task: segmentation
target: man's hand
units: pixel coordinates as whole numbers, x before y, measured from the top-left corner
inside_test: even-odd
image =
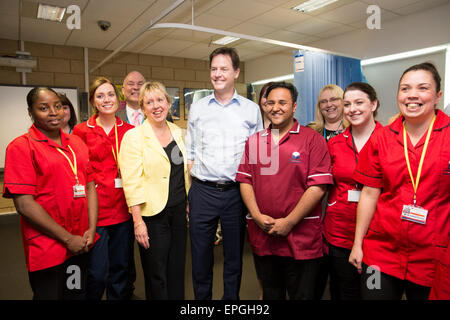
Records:
[[[290,232],[294,226],[295,224],[290,221],[289,219],[285,218],[278,218],[280,219],[275,219],[273,227],[272,227],[268,233],[270,235],[275,236],[286,237]]]

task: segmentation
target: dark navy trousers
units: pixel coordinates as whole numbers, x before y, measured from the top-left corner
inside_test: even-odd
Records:
[[[192,257],[192,272],[195,300],[212,300],[212,290],[214,255],[214,240],[219,218],[220,220],[223,239],[223,252],[224,256],[223,277],[224,292],[221,299],[228,300],[238,300],[242,273],[242,259],[245,231],[245,216],[246,210],[240,194],[239,183],[228,189],[220,189],[200,183],[194,179],[189,194],[189,223]]]
[[[126,298],[126,286],[128,281],[130,250],[132,250],[133,232],[133,224],[132,219],[127,221],[113,225],[101,227],[97,227],[96,231],[100,236],[99,240],[96,242],[91,250],[87,286],[87,300],[101,300],[104,292],[106,288],[106,296],[108,300],[121,300]]]

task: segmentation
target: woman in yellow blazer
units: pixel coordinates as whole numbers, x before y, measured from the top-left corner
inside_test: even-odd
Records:
[[[186,216],[187,202],[187,193],[190,185],[185,148],[181,128],[174,124],[166,121],[166,117],[169,111],[172,101],[163,84],[156,82],[147,82],[141,87],[139,99],[139,103],[146,118],[142,125],[128,131],[123,138],[119,155],[119,160],[125,196],[133,218],[135,237],[138,243],[145,282],[146,298],[160,300],[171,299],[184,300],[184,284],[187,226]]]

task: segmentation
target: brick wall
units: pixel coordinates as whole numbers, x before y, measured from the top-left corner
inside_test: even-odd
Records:
[[[186,120],[184,120],[183,88],[211,88],[209,77],[208,61],[191,59],[121,52],[104,65],[89,75],[89,82],[93,81],[97,76],[105,76],[111,79],[115,84],[122,84],[125,75],[132,70],[137,70],[143,74],[147,80],[161,81],[166,87],[179,87],[181,96],[180,107],[180,120],[175,122],[182,128],[186,128]],[[24,47],[25,51],[30,52],[31,56],[37,60],[37,67],[30,73],[26,74],[27,85],[38,85],[76,87],[84,92],[84,48],[29,42],[25,42]],[[0,66],[0,84],[21,84],[21,74],[15,71],[15,68],[4,67]],[[89,69],[94,67],[113,51],[97,49],[88,49]],[[12,55],[20,49],[19,42],[14,40],[0,39],[0,55]],[[246,90],[244,66],[242,62],[240,75],[235,85],[239,94],[246,96]]]

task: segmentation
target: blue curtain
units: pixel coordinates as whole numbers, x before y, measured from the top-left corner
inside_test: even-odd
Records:
[[[298,106],[295,115],[300,124],[305,125],[314,120],[315,112],[315,106],[318,94],[322,87],[328,84],[335,84],[339,86],[343,89],[348,85],[353,82],[359,81],[366,82],[366,80],[362,73],[360,60],[346,57],[333,55],[319,52],[296,50],[294,53],[294,84],[300,94],[297,101]]]

